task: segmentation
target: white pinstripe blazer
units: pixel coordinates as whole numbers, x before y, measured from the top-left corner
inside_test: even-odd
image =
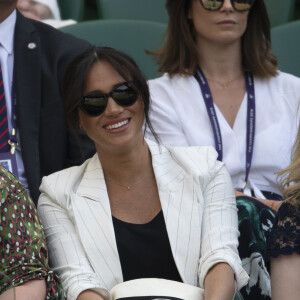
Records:
[[[238,289],[247,283],[248,276],[241,266],[241,262],[237,252],[238,238],[238,225],[236,205],[230,178],[224,164],[216,160],[217,154],[212,147],[168,148],[161,146],[161,150],[154,142],[147,141],[152,157],[152,161],[164,217],[174,259],[183,282],[203,288],[204,279],[208,270],[215,264],[219,262],[227,262],[234,270]],[[121,267],[116,244],[109,199],[101,165],[97,154],[80,166],[66,169],[43,178],[40,189],[41,193],[38,203],[38,209],[45,231],[50,257],[50,261],[54,269],[58,273],[67,292],[68,299],[76,299],[81,292],[87,289],[92,289],[100,294],[106,299],[110,298],[108,291],[117,284],[123,281]]]

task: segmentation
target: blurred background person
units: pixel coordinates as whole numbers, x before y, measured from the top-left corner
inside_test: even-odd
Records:
[[[17,7],[18,9],[25,17],[37,20],[51,19],[60,20],[60,14],[59,7],[57,1],[58,0],[34,0],[36,1],[30,0],[18,0]]]
[[[9,160],[11,164],[16,166],[14,173],[29,191],[36,205],[39,195],[39,188],[42,177],[72,165],[80,164],[94,153],[94,147],[85,135],[80,136],[83,142],[81,147],[70,135],[67,129],[64,116],[63,103],[61,95],[63,77],[66,69],[73,58],[89,48],[90,44],[84,41],[63,33],[43,23],[25,17],[16,9],[18,0],[0,0],[0,75],[2,79],[0,87],[1,104],[0,115],[1,122],[0,131],[0,162]]]
[[[187,146],[210,145],[215,147],[219,155],[218,159],[224,161],[230,173],[236,193],[239,212],[239,227],[241,234],[239,241],[239,251],[244,267],[250,276],[249,285],[242,290],[245,299],[266,299],[270,297],[270,280],[266,244],[266,237],[270,231],[276,212],[281,203],[281,197],[275,173],[288,165],[291,159],[291,150],[297,133],[300,90],[300,79],[277,70],[277,61],[272,52],[270,40],[270,26],[264,0],[225,0],[221,1],[193,0],[169,0],[166,5],[169,15],[166,42],[162,49],[154,52],[160,65],[160,71],[166,73],[160,78],[149,81],[151,95],[153,102],[150,118],[154,128],[164,145]],[[151,131],[147,136],[151,138]]]

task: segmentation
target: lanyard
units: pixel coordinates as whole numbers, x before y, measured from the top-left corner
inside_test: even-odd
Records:
[[[247,72],[245,75],[247,95],[247,122],[246,145],[246,167],[245,178],[243,186],[241,190],[243,192],[245,188],[247,183],[252,161],[253,153],[255,130],[255,97],[253,76]],[[199,66],[194,76],[198,83],[201,90],[206,107],[213,131],[216,149],[218,154],[218,158],[221,162],[223,158],[223,148],[222,137],[218,120],[214,106],[212,95],[209,86],[205,77]]]
[[[10,146],[11,147],[10,152],[12,155],[15,154],[15,149],[18,143],[17,137],[16,134],[17,125],[16,106],[16,94],[14,86],[14,79],[12,83],[11,100],[11,108],[12,106],[11,114],[11,118],[12,130],[9,136],[9,138],[8,142]]]

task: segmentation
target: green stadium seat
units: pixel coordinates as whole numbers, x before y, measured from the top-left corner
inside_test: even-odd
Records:
[[[61,17],[63,20],[70,19],[76,20],[78,22],[83,20],[84,12],[84,0],[58,0],[59,7],[60,9]]]
[[[156,50],[162,46],[166,25],[161,23],[146,21],[124,20],[95,20],[93,21],[88,21],[60,28],[64,32],[69,33],[77,37],[84,39],[97,46],[107,46],[115,48],[129,54],[137,63],[148,80],[160,76],[157,71],[158,67],[153,57],[146,54],[144,50]]]
[[[265,2],[268,12],[270,20],[271,26],[272,27],[278,26],[279,25],[284,24],[293,20],[295,9],[295,0],[265,0]]]
[[[168,22],[168,16],[167,11],[165,7],[166,0],[97,0],[100,18],[105,19],[122,19],[145,20],[166,23]]]
[[[274,53],[277,57],[278,61],[278,66],[279,70],[295,75],[300,77],[300,19],[271,29],[271,34],[272,48]]]

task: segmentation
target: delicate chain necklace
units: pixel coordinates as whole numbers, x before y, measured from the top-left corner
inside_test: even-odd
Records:
[[[106,178],[105,180],[110,183],[114,185],[118,185],[128,190],[131,190],[132,188],[133,187],[144,181],[147,176],[145,176],[145,177],[138,181],[130,185],[126,185],[116,182],[115,182],[110,179]]]
[[[225,90],[227,89],[230,84],[236,80],[242,75],[244,74],[242,73],[239,74],[239,75],[228,81],[221,82],[210,78],[206,77],[207,80],[214,82],[218,84]]]

